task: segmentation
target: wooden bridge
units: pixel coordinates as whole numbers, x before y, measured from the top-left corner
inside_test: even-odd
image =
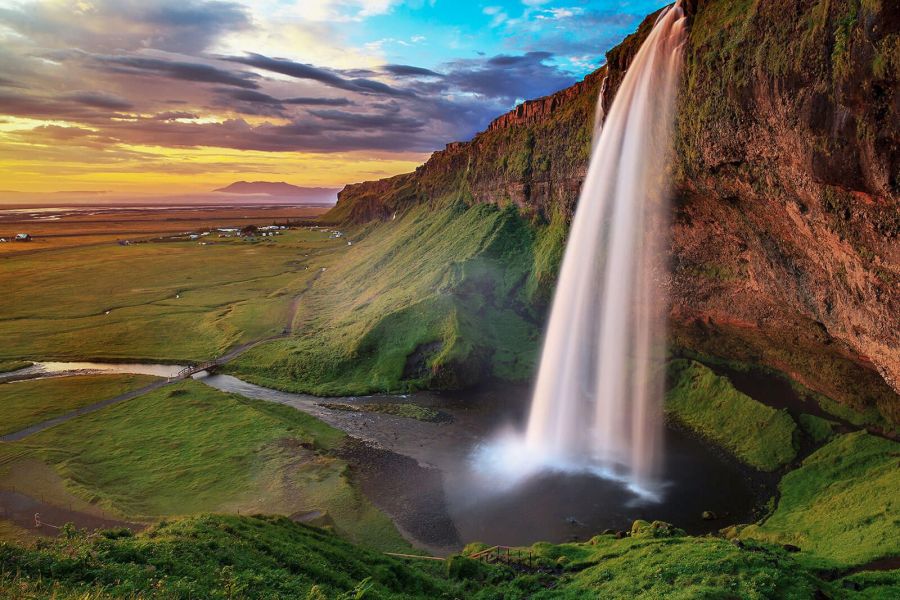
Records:
[[[196,365],[190,365],[185,367],[179,371],[173,376],[167,378],[168,382],[184,379],[190,377],[195,374],[212,368],[220,365],[220,359],[207,361]]]
[[[486,563],[504,563],[510,565],[514,564],[531,568],[534,562],[533,552],[525,549],[498,545],[496,545],[468,556],[468,558],[479,560]]]

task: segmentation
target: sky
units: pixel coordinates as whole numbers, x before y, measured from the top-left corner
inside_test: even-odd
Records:
[[[15,197],[10,192],[98,191],[131,194],[201,193],[237,180],[287,181],[296,185],[333,187],[410,171],[450,141],[467,140],[517,103],[565,88],[600,66],[605,52],[636,28],[645,15],[666,4],[658,0],[245,0],[0,0],[0,202]]]

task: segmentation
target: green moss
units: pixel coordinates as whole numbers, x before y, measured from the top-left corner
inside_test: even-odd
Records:
[[[386,599],[451,597],[458,594],[458,587],[446,581],[441,572],[426,565],[413,565],[351,544],[330,533],[290,521],[284,517],[203,516],[161,524],[138,536],[113,539],[77,535],[46,542],[31,550],[0,543],[0,598],[55,598],[62,600],[105,598],[185,599],[194,598],[361,598]]]
[[[827,587],[780,548],[767,545],[758,545],[741,548],[723,539],[677,536],[671,537],[631,537],[618,540],[610,536],[598,536],[590,544],[534,545],[534,550],[543,560],[556,562],[560,555],[566,557],[568,572],[552,590],[543,590],[529,597],[575,599],[588,597],[605,598],[747,598],[785,598],[808,599],[819,589]]]
[[[705,366],[693,361],[678,359],[670,363],[669,374],[671,385],[667,395],[665,407],[667,416],[725,449],[746,464],[763,471],[773,471],[789,463],[796,455],[794,436],[797,428],[795,422],[786,412],[773,409],[764,405],[736,390],[725,377],[718,376]]]
[[[900,484],[900,444],[862,432],[841,435],[808,457],[799,468],[787,474],[779,484],[780,496],[775,512],[759,525],[751,525],[739,531],[742,538],[753,538],[797,545],[803,550],[802,560],[819,567],[844,567],[858,565],[883,557],[900,555],[900,538],[897,534],[900,523],[900,505],[897,495]]]
[[[833,427],[834,423],[826,419],[805,413],[798,416],[798,421],[801,428],[815,443],[819,444],[830,440],[834,435]]]

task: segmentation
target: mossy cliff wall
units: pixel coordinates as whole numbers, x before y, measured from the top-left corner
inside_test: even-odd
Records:
[[[900,422],[900,230],[900,5],[886,0],[692,0],[686,3],[691,22],[677,116],[673,170],[675,181],[671,335],[676,346],[704,354],[762,363],[783,370],[813,389],[857,407],[876,405],[895,422]],[[656,18],[651,14],[634,33],[607,54],[606,65],[575,86],[515,108],[469,142],[450,144],[411,174],[346,186],[328,220],[358,223],[389,219],[419,204],[441,206],[449,202],[512,204],[540,230],[549,223],[556,232],[571,218],[587,165],[596,101],[603,86],[603,107],[608,107],[634,55]],[[545,279],[553,279],[563,236],[537,234],[535,256]]]

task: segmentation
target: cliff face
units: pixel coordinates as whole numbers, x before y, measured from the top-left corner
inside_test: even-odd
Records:
[[[691,24],[679,101],[673,167],[675,181],[672,254],[672,336],[677,346],[711,355],[766,364],[786,372],[813,389],[859,408],[877,406],[896,423],[900,416],[900,300],[900,5],[876,0],[694,0],[687,3]],[[468,203],[514,204],[535,224],[571,217],[586,169],[598,95],[603,89],[602,106],[608,108],[633,56],[655,20],[652,14],[641,27],[607,55],[607,64],[574,87],[522,105],[497,119],[471,142],[450,144],[411,174],[345,187],[330,219],[360,223],[387,219],[417,203],[436,204],[461,198]]]

